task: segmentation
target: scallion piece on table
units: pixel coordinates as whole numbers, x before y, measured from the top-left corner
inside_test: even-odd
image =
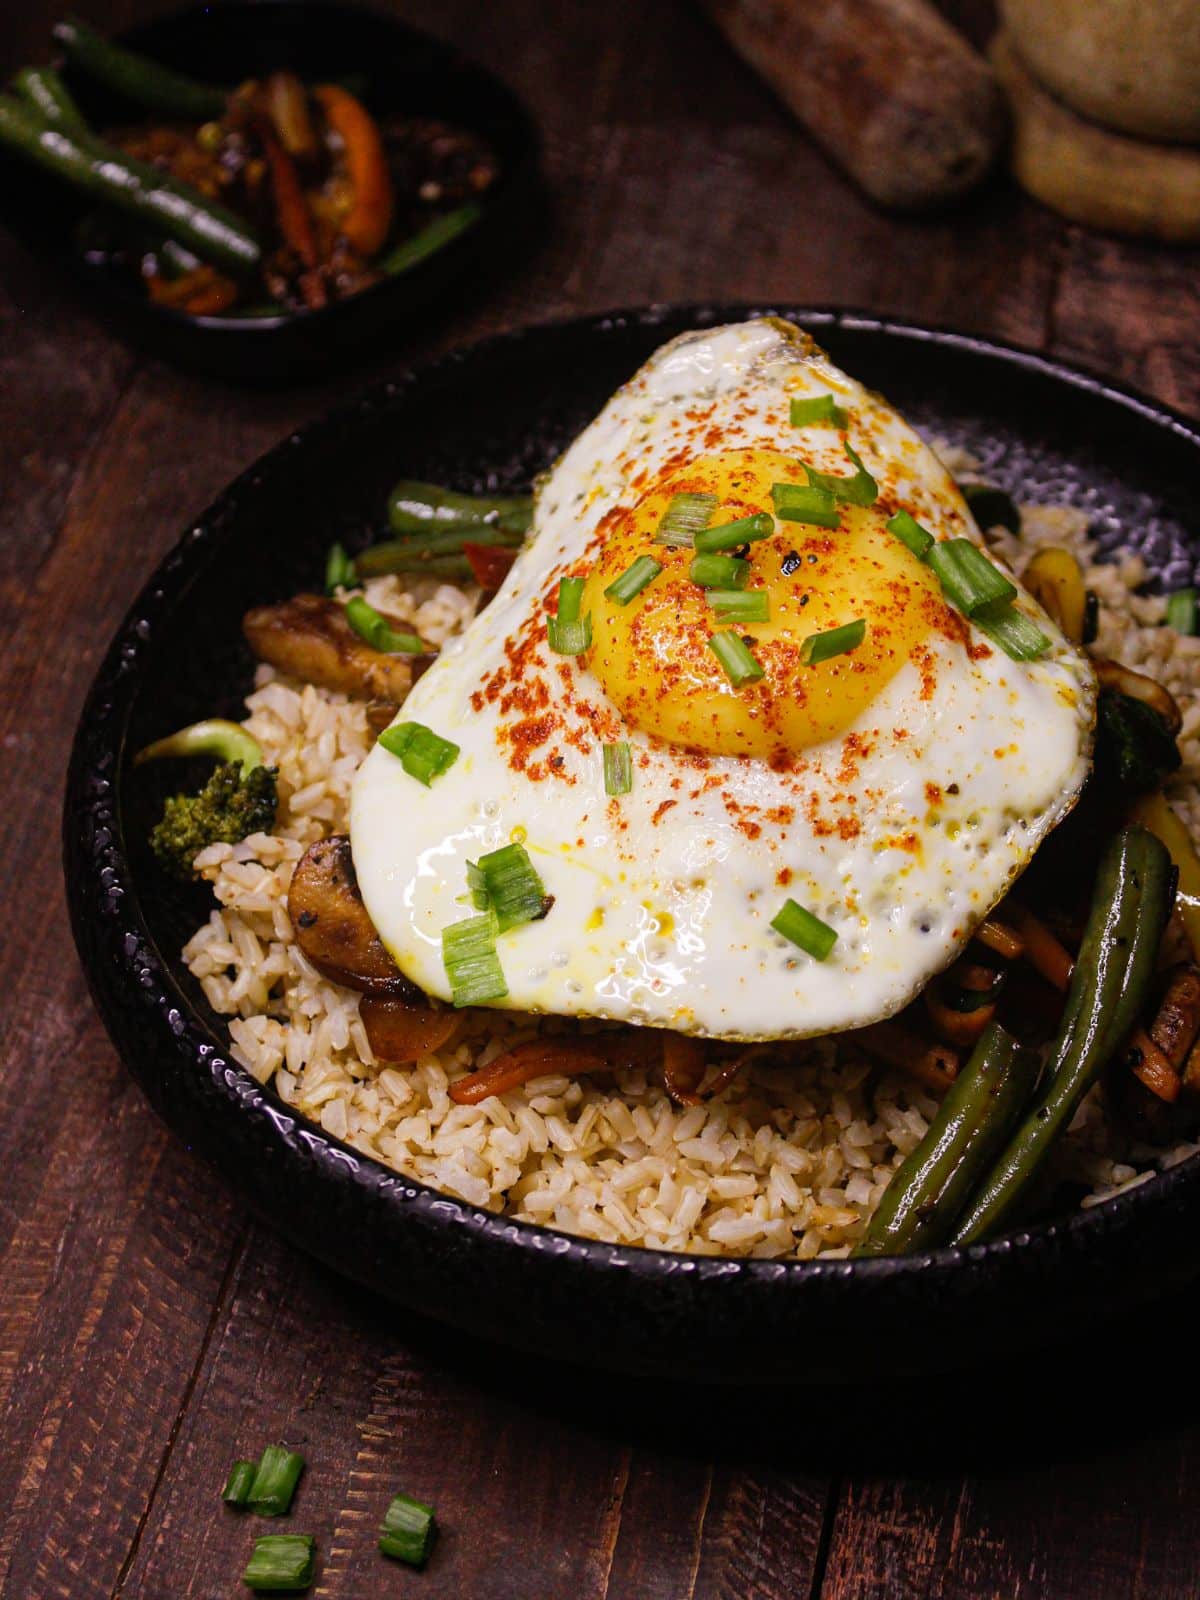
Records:
[[[734,688],[762,679],[765,671],[737,631],[729,630],[713,634],[706,642],[717,658]]]
[[[605,792],[610,796],[617,796],[629,793],[632,788],[632,762],[630,745],[626,740],[603,745],[603,763]]]
[[[591,613],[567,622],[554,614],[547,617],[547,640],[551,650],[559,654],[572,656],[581,654],[590,647],[592,640]]]
[[[620,576],[607,586],[603,593],[617,604],[624,606],[628,604],[650,584],[663,570],[662,565],[651,557],[643,555],[638,557]],[[561,618],[561,599],[559,613]]]
[[[378,742],[385,750],[399,758],[406,772],[429,788],[434,778],[443,774],[452,766],[460,753],[460,747],[437,734],[426,726],[416,722],[404,722],[392,726],[379,735]]]
[[[340,543],[333,543],[328,553],[325,572],[325,592],[330,597],[340,588],[354,587],[358,579],[354,562]]]
[[[831,392],[826,394],[809,398],[792,397],[790,404],[790,421],[793,426],[803,426],[822,423],[828,423],[842,431],[848,426],[848,415],[845,409],[837,404]]]
[[[478,862],[468,862],[467,874],[476,909],[490,908],[495,916],[497,933],[541,919],[547,914],[552,902],[523,844],[515,842],[479,857]]]
[[[252,1555],[243,1573],[243,1582],[255,1592],[294,1592],[306,1590],[311,1586],[315,1575],[316,1541],[311,1535],[275,1534],[256,1538]]]
[[[706,528],[717,502],[715,493],[677,493],[669,503],[656,531],[655,543],[679,547],[691,546],[698,531]]]
[[[1190,636],[1196,634],[1197,612],[1197,596],[1195,588],[1189,587],[1175,591],[1168,596],[1166,607],[1166,620],[1169,626],[1179,633]]]
[[[256,1472],[255,1462],[240,1459],[232,1465],[222,1494],[224,1502],[234,1508],[243,1509],[248,1503]]]
[[[352,628],[374,648],[385,653],[417,654],[426,652],[427,647],[417,635],[397,631],[390,626],[384,616],[360,596],[354,596],[347,603],[345,610],[347,620]]]
[[[692,582],[703,588],[724,589],[737,589],[744,588],[749,579],[751,568],[749,561],[738,557],[711,554],[695,556],[689,567],[689,576]]]
[[[946,598],[957,609],[974,620],[996,615],[1010,605],[1017,593],[1015,586],[1005,578],[984,553],[968,538],[954,538],[935,542],[926,553],[925,560],[938,578]]]
[[[900,510],[885,523],[886,529],[902,542],[917,557],[923,559],[934,543],[934,537],[905,510]]]
[[[830,491],[810,485],[779,483],[772,486],[771,492],[776,515],[780,520],[810,524],[827,528],[838,528],[840,516],[834,496]]]
[[[823,473],[805,464],[805,469],[810,485],[822,488],[833,495],[836,500],[865,507],[874,504],[878,493],[877,484],[849,442],[843,442],[844,453],[856,469],[853,475],[847,476]]]
[[[741,623],[766,622],[769,618],[769,606],[767,590],[727,590],[709,589],[706,594],[707,601],[720,620]]]
[[[390,1503],[380,1533],[379,1548],[383,1554],[416,1567],[424,1566],[436,1537],[437,1527],[433,1508],[402,1494],[396,1494]]]
[[[862,643],[866,632],[866,620],[860,618],[836,628],[808,636],[801,645],[801,662],[806,665],[814,665],[853,651]]]
[[[838,937],[836,931],[794,900],[788,897],[783,907],[771,923],[771,927],[783,937],[803,950],[818,961],[825,961],[832,951]]]
[[[442,933],[442,954],[454,1006],[461,1007],[504,998],[508,992],[496,948],[497,922],[494,914],[489,910],[445,927]]]
[[[1037,659],[1051,647],[1051,641],[1028,616],[1010,605],[993,615],[974,619],[983,632],[1014,661],[1028,661]]]
[[[736,549],[743,544],[755,542],[768,538],[774,532],[774,519],[769,513],[761,512],[727,523],[705,528],[695,533],[694,546],[698,554],[712,554]]]
[[[281,1446],[268,1446],[264,1450],[256,1468],[247,1503],[252,1511],[268,1517],[287,1514],[305,1464],[301,1456]]]

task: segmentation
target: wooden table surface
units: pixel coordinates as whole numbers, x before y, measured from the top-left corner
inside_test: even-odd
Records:
[[[0,1592],[14,1600],[235,1596],[254,1528],[224,1511],[217,1496],[229,1461],[277,1438],[297,1444],[309,1462],[291,1526],[320,1540],[320,1596],[487,1600],[781,1600],[785,1597],[1200,1597],[1200,1422],[1186,1349],[1200,1301],[1190,1297],[1128,1318],[1117,1336],[966,1378],[841,1392],[707,1393],[524,1362],[397,1313],[283,1245],[158,1123],[123,1070],[94,1014],[67,933],[56,822],[70,733],[98,655],[144,577],[194,513],[268,445],[379,370],[524,321],[640,302],[731,298],[856,305],[981,331],[1101,368],[1193,413],[1200,412],[1198,256],[1105,239],[1063,224],[1001,183],[941,221],[889,220],[866,207],[685,0],[544,5],[531,0],[396,0],[405,15],[494,65],[541,119],[555,217],[534,258],[351,373],[297,388],[249,391],[175,370],[118,342],[64,280],[11,239],[0,240],[0,452],[4,804],[0,872],[10,910],[0,963]],[[375,1554],[374,1527],[399,1486],[436,1503],[445,1535],[424,1575],[391,1566]],[[4,8],[0,69],[43,56],[57,0]],[[89,16],[116,27],[151,9],[131,0],[91,0]],[[987,8],[968,2],[951,8],[978,30]],[[731,1371],[754,1368],[750,1349],[729,1351]]]

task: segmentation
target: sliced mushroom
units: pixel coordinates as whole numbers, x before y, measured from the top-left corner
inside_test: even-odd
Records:
[[[282,604],[253,608],[243,618],[243,631],[254,655],[285,673],[324,688],[356,698],[402,703],[412,685],[416,658],[380,652],[363,640],[347,621],[344,608],[334,600],[303,593]]]
[[[288,909],[300,949],[313,966],[327,978],[368,995],[391,998],[414,1004],[425,1004],[423,993],[401,974],[380,939],[360,896],[348,838],[339,834],[312,844],[295,868],[288,896]]]
[[[373,1052],[380,1060],[397,1063],[411,1062],[457,1043],[466,1025],[468,1013],[447,1007],[437,1008],[427,1003],[414,1003],[404,999],[365,995],[360,1004],[360,1014]]]
[[[376,738],[389,727],[396,717],[399,707],[393,700],[375,699],[369,702],[366,708],[366,720],[369,731]]]

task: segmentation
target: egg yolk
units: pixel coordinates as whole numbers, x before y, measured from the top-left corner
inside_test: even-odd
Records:
[[[776,520],[773,535],[749,546],[749,590],[763,589],[768,595],[769,621],[749,624],[723,622],[688,573],[695,551],[654,543],[657,528],[673,497],[681,493],[715,493],[710,527],[772,509],[772,484],[808,482],[801,460],[767,449],[728,451],[691,462],[653,483],[634,507],[614,511],[598,531],[604,543],[587,578],[582,607],[592,616],[592,642],[586,662],[629,725],[678,746],[713,754],[752,756],[778,762],[845,732],[903,666],[918,655],[932,630],[946,627],[947,609],[934,575],[885,527],[886,511],[840,503],[837,529]],[[735,689],[707,640],[731,625],[748,644],[765,675]],[[856,649],[812,666],[800,659],[805,639],[863,618],[866,635]],[[619,605],[603,591],[641,555],[651,555],[665,569],[629,605]]]

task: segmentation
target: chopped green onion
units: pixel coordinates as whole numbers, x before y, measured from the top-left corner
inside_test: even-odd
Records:
[[[1037,659],[1051,647],[1051,641],[1029,617],[1010,605],[993,615],[974,619],[983,632],[1013,660],[1024,661]]]
[[[310,1535],[274,1534],[257,1538],[251,1557],[242,1575],[242,1581],[255,1592],[293,1592],[307,1590],[312,1584],[315,1574],[315,1539]]]
[[[662,572],[662,565],[651,557],[643,555],[638,557],[621,575],[606,587],[604,594],[619,605],[627,605]],[[561,618],[561,599],[559,613]]]
[[[743,623],[766,622],[769,618],[769,606],[767,590],[759,589],[750,591],[709,589],[706,594],[707,601],[722,621]]]
[[[727,523],[706,528],[696,533],[694,543],[695,550],[702,555],[735,549],[745,543],[758,541],[768,537],[774,532],[774,518],[768,513],[762,512]]]
[[[691,546],[697,532],[707,527],[718,497],[712,493],[681,493],[673,496],[658,526],[654,542],[672,546]]]
[[[374,648],[386,653],[398,653],[415,654],[426,652],[427,647],[419,637],[413,634],[399,632],[391,628],[384,617],[361,596],[355,596],[348,601],[345,608],[346,618],[352,628]]]
[[[1010,604],[1017,594],[1015,586],[1004,577],[984,553],[968,538],[954,538],[933,543],[924,559],[938,578],[947,600],[966,615],[976,620],[997,614]]]
[[[1195,588],[1188,587],[1174,592],[1168,596],[1166,608],[1166,620],[1168,625],[1180,634],[1191,636],[1196,633],[1197,611],[1197,597]]]
[[[553,904],[523,844],[515,842],[479,857],[479,862],[468,862],[467,873],[476,908],[482,910],[490,907],[495,916],[497,933],[544,918]]]
[[[805,464],[805,470],[810,484],[824,489],[840,501],[865,507],[874,504],[878,493],[876,481],[867,470],[860,458],[848,442],[843,442],[843,450],[857,471],[850,477],[823,473]]]
[[[412,722],[403,722],[390,727],[379,735],[378,742],[385,750],[399,758],[406,772],[428,787],[432,785],[432,780],[448,770],[460,754],[460,747],[438,735],[423,724]]]
[[[934,537],[905,510],[900,510],[886,522],[886,529],[901,541],[917,558],[924,558],[934,542]]]
[[[556,615],[559,623],[568,624],[578,621],[585,582],[583,578],[571,577],[560,580]]]
[[[846,410],[836,403],[831,392],[811,398],[792,398],[790,404],[790,421],[793,426],[802,426],[827,422],[839,430],[844,430],[848,425],[848,416]]]
[[[550,647],[555,653],[572,656],[581,654],[590,647],[592,640],[591,614],[567,622],[551,614],[547,619],[547,639]]]
[[[736,557],[709,554],[696,556],[689,566],[689,576],[692,582],[703,588],[736,589],[744,588],[749,579],[751,568],[749,561]]]
[[[801,662],[806,665],[814,665],[852,651],[860,645],[865,637],[866,619],[857,619],[847,624],[809,636],[803,642],[801,648]]]
[[[270,1516],[284,1515],[289,1510],[294,1493],[305,1465],[303,1457],[280,1446],[268,1446],[264,1450],[257,1466],[247,1501],[250,1509],[260,1515]]]
[[[433,1508],[402,1494],[397,1494],[390,1503],[380,1533],[379,1548],[383,1554],[416,1567],[424,1566],[436,1536],[437,1527]]]
[[[838,935],[834,929],[789,897],[770,925],[774,930],[818,961],[826,960],[836,944]]]
[[[833,493],[818,487],[779,483],[772,486],[771,492],[776,516],[781,520],[834,528],[839,527],[840,517]]]
[[[738,688],[744,684],[760,680],[764,675],[764,670],[737,631],[729,630],[711,635],[707,642],[709,647],[717,657],[733,687]]]
[[[504,998],[508,991],[496,949],[497,920],[491,910],[444,927],[442,934],[443,962],[451,988],[453,1005],[461,1007]]]
[[[626,740],[603,745],[603,762],[605,793],[611,796],[624,795],[632,790],[632,762],[630,745]]]
[[[255,1463],[247,1460],[239,1460],[234,1463],[230,1470],[222,1495],[224,1502],[234,1508],[243,1509],[248,1503],[256,1472]]]
[[[325,572],[325,593],[331,597],[337,589],[353,587],[357,581],[355,564],[340,543],[333,543],[328,553]]]
[[[959,486],[969,509],[981,532],[995,526],[1002,526],[1015,535],[1019,535],[1021,530],[1021,520],[1019,512],[1011,496],[1001,489],[985,484],[968,484]]]

